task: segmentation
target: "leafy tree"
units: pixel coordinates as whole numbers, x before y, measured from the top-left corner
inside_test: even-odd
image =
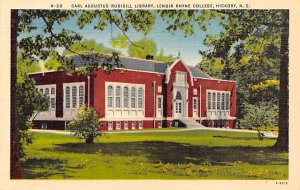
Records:
[[[101,134],[101,130],[98,128],[104,124],[100,122],[100,118],[96,111],[91,107],[85,106],[87,105],[82,105],[82,106],[78,108],[78,111],[75,117],[67,124],[70,128],[71,132],[73,132],[76,137],[81,139],[85,139],[85,142],[88,144],[93,143],[95,137],[102,135]]]
[[[28,133],[28,129],[32,127],[32,118],[41,111],[45,111],[48,109],[49,105],[49,97],[46,96],[39,93],[35,87],[35,85],[34,81],[27,76],[26,75],[23,77],[23,81],[16,84],[16,102],[17,106],[16,113],[17,118],[16,120],[17,132],[20,139],[20,141],[18,141],[18,152],[20,157],[24,157],[23,146],[24,144],[28,144],[31,143],[31,139]]]
[[[30,73],[36,72],[41,70],[41,68],[38,62],[31,62],[31,60],[29,59],[22,59],[22,57],[19,53],[17,56],[17,83],[21,83],[24,82],[24,76],[25,78],[27,74]]]

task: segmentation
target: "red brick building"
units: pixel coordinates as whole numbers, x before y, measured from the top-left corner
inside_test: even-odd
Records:
[[[47,94],[50,99],[50,107],[48,111],[42,112],[37,115],[34,120],[35,128],[60,129],[67,129],[67,123],[76,115],[76,107],[84,103],[94,108],[103,118],[105,125],[101,128],[104,130],[130,130],[148,128],[157,128],[175,126],[200,127],[226,127],[235,128],[236,102],[236,83],[233,81],[214,79],[210,77],[193,67],[187,65],[181,60],[167,63],[144,59],[140,59],[125,57],[120,57],[120,60],[124,67],[115,69],[112,73],[107,74],[100,69],[94,72],[93,77],[81,76],[75,74],[71,76],[64,71],[51,71],[31,74],[30,77],[35,80],[37,89],[42,93]],[[76,62],[80,62],[79,58]]]

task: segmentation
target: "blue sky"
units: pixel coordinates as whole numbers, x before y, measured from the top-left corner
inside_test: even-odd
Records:
[[[158,15],[157,15],[155,24],[150,32],[145,36],[141,33],[131,30],[126,35],[133,41],[139,40],[145,37],[153,39],[156,42],[158,50],[163,49],[165,55],[171,55],[175,57],[177,56],[178,52],[180,52],[181,58],[185,63],[189,65],[194,66],[201,61],[201,55],[199,54],[199,50],[204,50],[207,48],[202,44],[206,34],[215,34],[219,33],[221,29],[217,22],[212,22],[211,25],[206,32],[200,30],[197,24],[195,24],[195,33],[191,36],[185,37],[181,31],[177,31],[172,34],[165,30],[167,23],[163,21]],[[61,26],[56,26],[56,29],[63,28],[74,30],[82,35],[84,39],[94,39],[97,43],[101,43],[108,47],[112,48],[110,42],[112,36],[116,36],[122,32],[115,27],[106,27],[105,31],[94,30],[93,27],[96,23],[96,20],[82,29],[79,29],[76,24],[77,18],[73,18],[68,21],[64,22]],[[42,26],[44,24],[38,20],[33,23],[33,24],[38,26]],[[116,49],[122,52],[126,57],[127,55],[126,49]],[[20,37],[29,36],[34,34],[21,34]]]

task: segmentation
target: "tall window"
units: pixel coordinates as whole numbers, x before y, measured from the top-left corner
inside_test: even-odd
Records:
[[[124,129],[127,130],[128,130],[128,121],[124,121]]]
[[[106,98],[108,98],[107,102],[108,108],[112,108],[113,106],[113,87],[112,86],[108,86],[108,91],[107,89],[108,93],[108,97]]]
[[[226,110],[229,110],[229,94],[227,92],[226,97]]]
[[[121,88],[118,86],[117,85],[115,92],[115,100],[116,108],[120,108],[121,106]]]
[[[131,90],[131,108],[135,108],[136,106],[136,91],[135,87],[132,87]]]
[[[132,129],[136,129],[136,121],[132,121]]]
[[[217,93],[217,110],[220,110],[220,93]]]
[[[48,97],[49,93],[49,88],[46,88],[45,91],[45,95],[47,95]]]
[[[143,121],[139,121],[138,124],[139,122],[139,127],[138,125],[139,129],[143,129]]]
[[[114,122],[110,121],[108,123],[108,130],[113,130],[113,123]]]
[[[196,110],[197,110],[197,99],[195,97],[193,100],[193,109]]]
[[[212,93],[208,92],[208,97],[207,98],[208,102],[208,106],[207,106],[210,111],[211,107],[211,94]]]
[[[83,105],[84,99],[84,89],[83,85],[80,85],[79,88],[79,106]]]
[[[162,108],[162,97],[158,97],[157,100],[157,108],[160,109]]]
[[[55,88],[51,88],[51,93],[50,98],[51,96],[50,101],[50,108],[55,108]]]
[[[72,106],[74,109],[77,105],[77,88],[78,87],[74,86],[72,88]]]
[[[129,94],[128,87],[124,87],[123,92],[123,106],[124,108],[128,108],[129,107],[128,104],[129,98]]]
[[[118,121],[116,123],[116,130],[120,130],[121,128],[121,123],[122,122]]]
[[[138,88],[138,108],[143,108],[143,89],[142,88]]]
[[[225,95],[226,94],[222,93],[221,107],[222,110],[226,109],[225,108]]]
[[[42,95],[43,93],[43,89],[42,88],[39,90]]]
[[[66,97],[65,96],[66,102],[66,108],[70,108],[70,87],[66,87],[66,91],[65,95]]]
[[[176,83],[180,85],[185,85],[186,83],[186,77],[185,73],[181,73],[179,72],[177,73],[176,74]]]
[[[216,93],[213,93],[212,96],[212,109],[215,110],[216,106],[215,108],[216,97]]]

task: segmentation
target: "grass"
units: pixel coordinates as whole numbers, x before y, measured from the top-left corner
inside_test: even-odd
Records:
[[[24,179],[252,179],[288,179],[288,154],[276,152],[270,148],[276,142],[273,140],[257,140],[257,134],[210,131],[204,131],[159,132],[153,133],[149,132],[145,133],[106,134],[96,140],[95,144],[86,144],[72,136],[52,134],[33,133],[33,144],[26,147],[27,156],[22,161],[22,174]]]

